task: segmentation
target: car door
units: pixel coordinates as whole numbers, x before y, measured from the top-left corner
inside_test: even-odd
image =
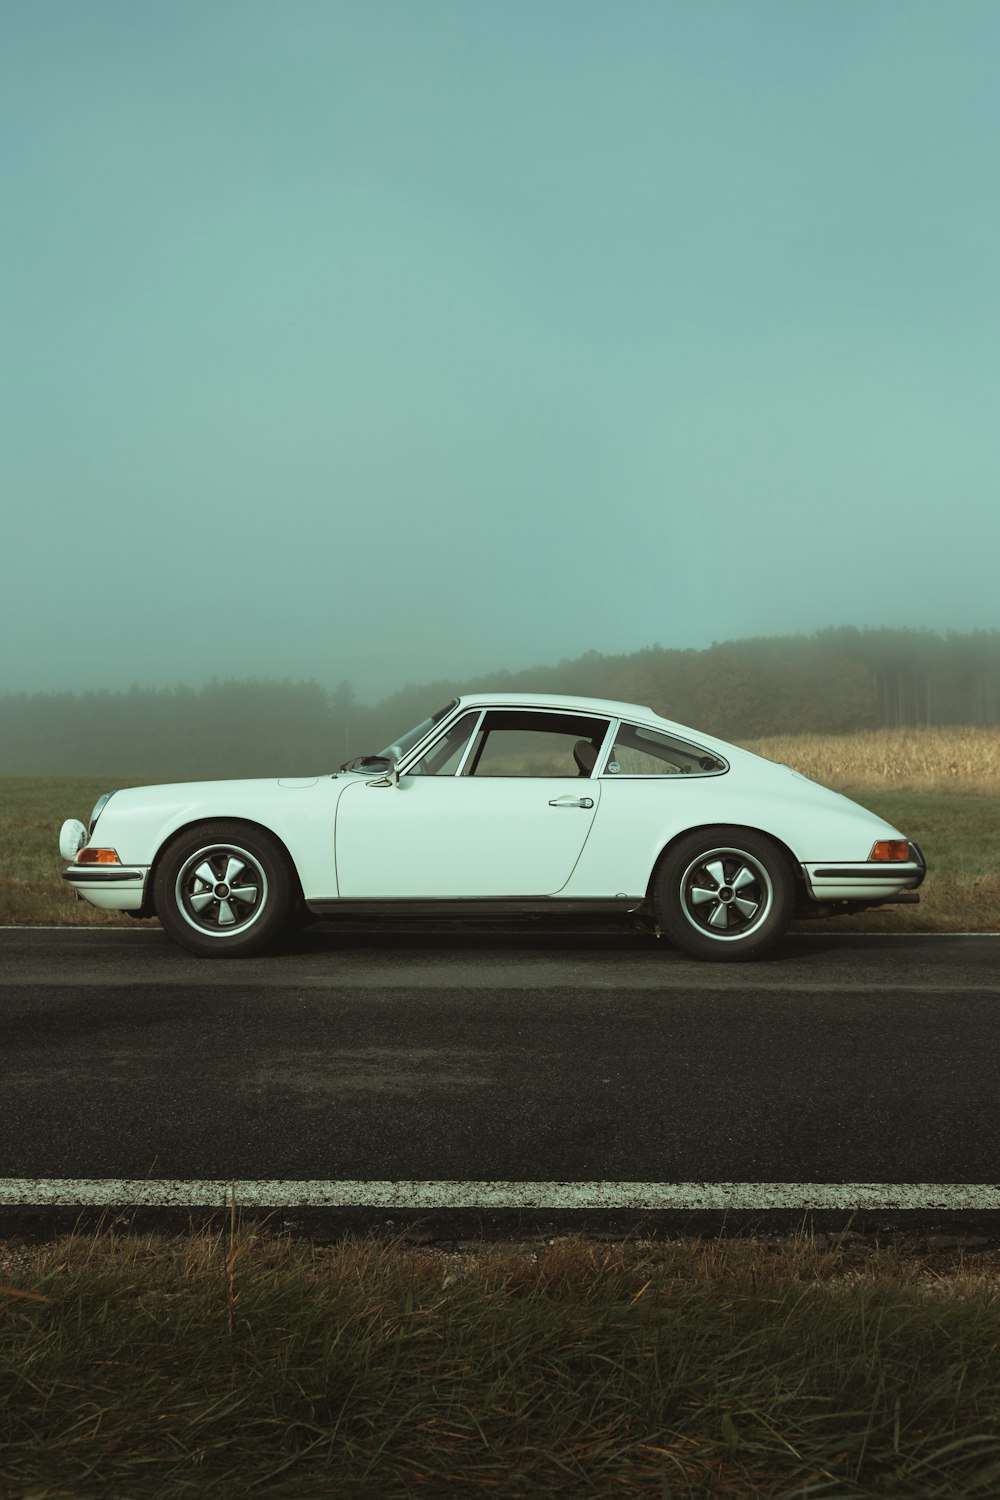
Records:
[[[335,841],[339,895],[346,898],[428,899],[553,896],[566,885],[586,843],[600,798],[600,786],[589,775],[609,728],[609,720],[586,715],[519,709],[471,710],[452,725],[394,785],[359,782],[346,789],[338,804]]]

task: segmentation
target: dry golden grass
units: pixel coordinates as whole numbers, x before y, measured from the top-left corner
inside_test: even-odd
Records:
[[[953,726],[945,728],[882,729],[841,735],[799,735],[776,736],[741,742],[746,750],[782,763],[834,789],[861,789],[947,793],[970,796],[1000,796],[1000,727]]]

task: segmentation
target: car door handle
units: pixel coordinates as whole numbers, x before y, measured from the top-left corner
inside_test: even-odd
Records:
[[[594,807],[594,800],[589,797],[575,798],[567,796],[549,800],[548,805],[552,807],[572,807],[588,809]]]

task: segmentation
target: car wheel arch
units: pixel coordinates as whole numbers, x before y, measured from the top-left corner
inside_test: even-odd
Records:
[[[801,863],[785,842],[769,831],[747,823],[715,822],[693,825],[680,830],[661,848],[651,870],[644,900],[644,907],[651,908],[657,881],[661,868],[675,847],[682,841],[695,834],[713,835],[716,829],[725,828],[729,831],[738,831],[768,840],[781,852],[796,883],[797,894],[805,894],[805,885]]]
[[[209,824],[223,822],[233,827],[245,829],[253,833],[263,834],[279,845],[294,883],[294,898],[297,904],[304,902],[301,880],[296,863],[284,839],[273,829],[254,820],[241,817],[213,814],[194,818],[172,830],[162,841],[157,850],[149,871],[146,889],[151,894],[155,887],[156,878],[160,865],[174,844],[199,828]],[[151,908],[150,914],[155,914],[155,908]]]

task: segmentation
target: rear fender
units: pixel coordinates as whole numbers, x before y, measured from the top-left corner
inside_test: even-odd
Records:
[[[724,824],[705,824],[683,829],[664,845],[656,859],[648,881],[644,902],[646,908],[651,910],[653,894],[660,870],[674,847],[682,840],[696,833],[703,832],[710,835],[715,829],[724,826],[728,829],[736,828],[767,840],[777,848],[785,858],[786,863],[796,882],[796,904],[807,898],[801,865],[787,845],[772,833],[751,825],[728,823]]]

